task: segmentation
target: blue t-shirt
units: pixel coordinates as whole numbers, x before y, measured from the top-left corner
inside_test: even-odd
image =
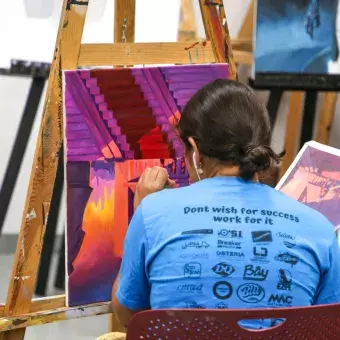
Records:
[[[145,198],[134,214],[126,235],[117,296],[119,303],[132,310],[170,308],[202,308],[223,309],[303,306],[340,302],[340,252],[333,226],[322,214],[265,185],[249,182],[233,177],[216,177],[203,180],[185,188],[166,190],[151,195]],[[270,326],[270,320],[248,324],[248,327],[257,328]]]

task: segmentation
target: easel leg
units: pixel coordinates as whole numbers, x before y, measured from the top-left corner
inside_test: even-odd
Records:
[[[286,120],[285,147],[286,154],[283,160],[281,168],[280,177],[281,178],[287,170],[296,156],[297,146],[297,138],[299,134],[302,114],[304,96],[304,92],[297,91],[292,93],[290,101],[290,105]]]
[[[55,280],[55,285],[54,283],[55,288],[63,290],[65,290],[65,243],[65,231],[63,234],[62,241],[59,253],[59,258],[58,263],[57,272]]]
[[[136,0],[115,0],[114,31],[114,42],[134,42],[135,34],[135,18],[136,4]],[[109,315],[109,331],[112,332],[120,331],[122,329],[119,325],[114,314]]]
[[[329,92],[330,93],[325,93],[323,97],[320,115],[316,136],[316,141],[320,143],[328,145],[330,137],[331,129],[337,102],[337,93]]]
[[[305,97],[303,117],[301,125],[301,132],[299,149],[307,142],[313,139],[314,126],[316,111],[317,99],[318,95],[317,91],[307,91]]]
[[[63,146],[60,151],[60,154],[58,162],[58,167],[53,192],[50,209],[50,212],[47,224],[44,238],[40,264],[39,269],[35,294],[45,296],[48,282],[49,273],[56,235],[56,231],[58,222],[58,218],[59,212],[63,189],[64,179],[64,157]]]
[[[31,132],[39,105],[42,94],[45,84],[45,78],[37,77],[33,77],[30,89],[15,140],[13,146],[5,174],[0,192],[0,236],[8,209],[18,176],[28,143]]]
[[[267,104],[267,109],[270,119],[272,128],[274,127],[278,112],[278,111],[281,101],[284,91],[280,89],[273,89],[270,91],[270,95]]]
[[[59,157],[60,148],[62,143],[62,89],[61,69],[75,69],[78,65],[78,59],[88,3],[84,2],[75,3],[64,0],[55,51],[54,60],[51,67],[44,110],[37,143],[23,216],[8,292],[5,308],[5,316],[17,316],[29,312],[38,270],[46,225],[48,218]],[[0,335],[1,340],[23,340],[25,333],[25,328],[5,332]]]

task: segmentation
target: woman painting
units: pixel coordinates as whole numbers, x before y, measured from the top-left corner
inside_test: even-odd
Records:
[[[255,308],[299,306],[340,302],[340,253],[333,226],[325,217],[316,211],[259,182],[259,178],[275,164],[280,162],[280,156],[271,149],[271,134],[269,118],[265,108],[250,88],[238,82],[227,80],[217,80],[198,91],[187,104],[179,121],[178,130],[186,149],[185,162],[193,185],[183,188],[168,189],[175,186],[164,169],[157,167],[145,171],[137,186],[135,200],[135,212],[127,232],[120,274],[114,284],[112,296],[114,310],[122,324],[126,325],[135,313],[142,310],[166,308]],[[258,320],[244,323],[249,328],[262,328],[276,324],[278,320]]]

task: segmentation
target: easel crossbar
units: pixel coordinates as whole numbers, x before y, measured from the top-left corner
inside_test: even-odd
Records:
[[[80,49],[79,62],[79,66],[86,67],[103,66],[136,65],[159,64],[212,63],[216,61],[212,45],[210,41],[204,41],[200,42],[196,41],[188,42],[160,43],[124,43],[102,44],[82,44]],[[240,58],[252,57],[252,49],[251,42],[235,40],[231,43],[239,53]]]
[[[105,302],[103,303],[93,304],[74,307],[64,307],[53,309],[51,304],[48,309],[44,309],[27,314],[19,315],[21,316],[4,317],[0,319],[0,332],[3,332],[15,329],[23,328],[45,324],[54,322],[63,321],[80,318],[100,315],[112,313],[111,302]],[[33,300],[31,304],[36,304],[37,307],[39,304]],[[62,300],[65,302],[64,297]]]

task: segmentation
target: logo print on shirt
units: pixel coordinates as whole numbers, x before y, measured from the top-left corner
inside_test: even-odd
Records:
[[[268,305],[273,306],[281,306],[290,307],[292,302],[293,298],[292,296],[281,295],[277,294],[271,294],[268,300]]]
[[[191,230],[182,232],[181,235],[185,235],[202,234],[213,234],[213,229],[200,229],[196,230]]]
[[[177,286],[177,291],[188,292],[197,292],[202,290],[203,286],[203,284],[185,284]]]
[[[228,238],[241,239],[243,238],[242,231],[240,230],[234,230],[222,229],[218,231],[218,236]]]
[[[269,243],[273,241],[272,236],[272,235],[271,231],[267,230],[265,231],[252,231],[251,233],[252,235],[252,239],[254,243],[260,243],[264,244]]]
[[[214,296],[218,298],[218,299],[225,300],[231,297],[233,289],[232,288],[231,284],[225,281],[220,281],[216,283],[215,283],[213,287],[213,292]]]
[[[229,251],[217,251],[216,254],[218,256],[227,257],[234,260],[243,260],[245,256],[243,252]]]
[[[209,257],[208,253],[204,253],[194,254],[186,253],[184,254],[180,254],[179,258],[189,258],[197,260],[198,259],[208,259]]]
[[[203,305],[199,304],[198,303],[194,301],[189,301],[191,302],[186,302],[186,304],[187,308],[192,309],[205,309],[205,307]]]
[[[247,283],[242,285],[237,289],[237,295],[241,301],[248,303],[256,303],[260,302],[264,299],[265,295],[265,293],[264,289],[260,285],[251,283]]]
[[[246,280],[264,281],[267,278],[269,271],[264,269],[260,266],[256,266],[255,269],[253,265],[246,265],[244,269],[243,279]]]
[[[286,233],[279,232],[275,235],[283,239],[283,244],[288,248],[294,248],[296,245],[295,237],[291,235]]]
[[[279,281],[277,285],[277,289],[280,290],[291,291],[292,280],[292,276],[290,272],[288,270],[280,269],[278,272]]]
[[[217,247],[220,248],[232,248],[241,249],[241,242],[235,241],[218,240]]]
[[[216,309],[228,309],[228,305],[224,304],[226,303],[221,302],[219,304],[218,302],[215,306]]]
[[[296,256],[292,255],[287,252],[285,253],[281,253],[276,256],[275,257],[274,259],[275,261],[284,262],[288,264],[291,264],[292,269],[293,267],[293,266],[297,264],[299,262],[299,258]]]
[[[182,249],[193,248],[198,248],[196,249],[204,248],[208,248],[209,246],[209,244],[208,243],[204,241],[200,242],[191,241],[191,242],[184,243],[186,244],[182,246]]]
[[[228,264],[224,262],[219,262],[221,263],[216,264],[212,269],[215,273],[222,276],[227,277],[234,273],[235,272],[235,268],[231,265]]]
[[[268,253],[268,249],[264,247],[254,246],[253,249],[253,255],[254,255],[251,259],[252,262],[257,262],[268,263],[269,261],[267,257]]]
[[[201,264],[196,262],[192,262],[187,264],[184,266],[184,277],[189,278],[200,278],[201,276]]]

